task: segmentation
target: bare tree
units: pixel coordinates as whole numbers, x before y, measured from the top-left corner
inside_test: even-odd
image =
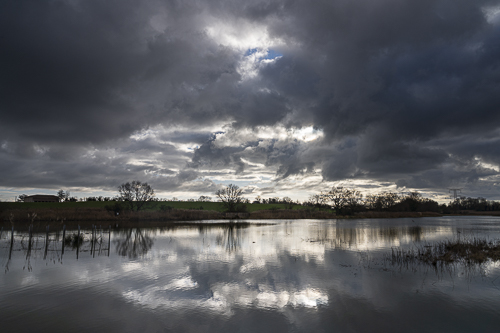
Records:
[[[336,210],[337,214],[349,213],[359,204],[362,197],[361,192],[357,190],[340,187],[333,187],[330,191],[326,193],[322,193],[325,202],[330,202],[332,209]]]
[[[138,211],[143,208],[146,203],[154,200],[155,193],[152,187],[147,183],[142,183],[139,181],[133,181],[122,184],[118,187],[120,199],[129,203],[131,210],[135,210]]]
[[[371,194],[366,196],[365,203],[366,208],[375,210],[380,211],[389,209],[400,201],[400,197],[398,194],[393,192],[383,192],[378,194]]]
[[[199,197],[198,201],[201,202],[211,202],[212,200],[213,199],[209,196],[203,196],[203,195]]]
[[[65,192],[63,192],[65,191],[61,189],[61,191],[60,189],[57,193],[58,198],[59,196],[59,200],[60,202],[64,201],[64,200],[66,196]]]
[[[292,199],[288,197],[284,197],[282,200],[282,203],[285,204],[286,209],[291,209],[289,210],[293,209],[293,208],[295,204]]]
[[[313,194],[315,195],[310,195],[308,200],[306,204],[311,206],[320,207],[321,207],[326,204],[325,203],[326,196],[325,196],[322,194]]]
[[[242,190],[237,185],[229,184],[226,188],[218,190],[215,194],[223,204],[225,208],[229,211],[236,211],[239,205],[240,205],[244,202],[244,198],[242,196]]]

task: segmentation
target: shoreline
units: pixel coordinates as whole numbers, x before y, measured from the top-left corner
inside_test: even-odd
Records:
[[[17,228],[26,228],[30,225],[51,226],[84,227],[98,225],[106,226],[110,225],[124,227],[155,227],[170,226],[182,224],[212,220],[219,220],[231,222],[245,223],[245,220],[271,220],[286,219],[295,220],[318,219],[380,219],[432,217],[453,216],[500,216],[500,212],[473,212],[469,211],[452,214],[441,214],[433,212],[365,212],[345,216],[326,211],[302,210],[262,210],[246,213],[227,213],[208,210],[196,210],[174,209],[167,211],[151,211],[129,212],[116,215],[98,208],[87,208],[83,209],[33,209],[28,211],[24,210],[7,210],[3,212],[0,225],[5,231],[13,226]]]

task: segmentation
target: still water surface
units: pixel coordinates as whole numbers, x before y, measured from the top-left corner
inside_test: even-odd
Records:
[[[251,225],[222,224],[211,221],[192,226],[158,229],[115,229],[111,231],[109,253],[107,232],[98,233],[102,240],[91,254],[90,233],[85,234],[85,242],[77,249],[67,245],[62,255],[62,235],[50,234],[47,247],[45,232],[34,236],[31,250],[28,254],[28,234],[15,232],[11,251],[11,233],[4,230],[0,242],[0,261],[3,271],[0,277],[0,326],[2,332],[80,332],[96,331],[119,332],[447,332],[500,332],[500,264],[488,263],[473,269],[455,266],[437,270],[425,265],[393,265],[390,260],[392,247],[412,247],[458,237],[500,238],[500,219],[492,217],[447,217],[442,218],[358,220],[286,220],[252,221]]]

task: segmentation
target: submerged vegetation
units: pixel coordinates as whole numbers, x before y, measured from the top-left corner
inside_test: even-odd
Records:
[[[488,240],[473,237],[475,238],[465,239],[446,240],[430,245],[423,245],[416,248],[407,249],[393,248],[391,258],[392,263],[397,264],[422,263],[434,266],[442,266],[450,264],[457,263],[468,265],[481,264],[490,261],[500,261],[500,240]]]
[[[74,233],[70,235],[67,235],[64,240],[65,245],[67,246],[71,246],[73,248],[77,248],[75,247],[81,246],[84,240],[83,234]]]

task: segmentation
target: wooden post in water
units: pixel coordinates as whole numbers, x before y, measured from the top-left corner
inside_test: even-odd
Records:
[[[92,256],[93,242],[93,229],[94,225],[92,225],[91,228],[91,241],[90,241],[91,243],[90,246],[91,244],[90,249],[90,253]]]
[[[110,241],[111,229],[111,225],[109,225],[108,238],[108,258],[110,254]]]
[[[93,251],[93,257],[95,257],[95,246],[97,239],[96,240],[97,234],[97,232],[96,225],[94,225],[94,233],[93,231],[94,236]]]
[[[65,244],[65,225],[63,225],[63,232],[62,241],[62,245],[61,258],[63,254],[64,254]]]
[[[12,225],[11,234],[11,242],[9,254],[9,261],[11,258],[12,250],[13,250],[14,234],[14,228]]]
[[[77,249],[76,256],[77,254],[77,259],[78,261],[79,253],[80,233],[80,226],[78,225],[77,243]]]
[[[0,240],[3,233],[3,227],[1,227],[0,234]]]
[[[49,233],[49,227],[47,224],[46,230],[46,234],[45,247],[44,258],[45,260],[47,255],[48,249]]]
[[[98,252],[99,256],[101,254],[102,242],[102,227],[100,224],[100,229],[99,244],[99,254]]]
[[[31,253],[32,239],[32,225],[30,225],[29,228],[29,238],[28,249],[26,259],[28,259],[29,258]]]

